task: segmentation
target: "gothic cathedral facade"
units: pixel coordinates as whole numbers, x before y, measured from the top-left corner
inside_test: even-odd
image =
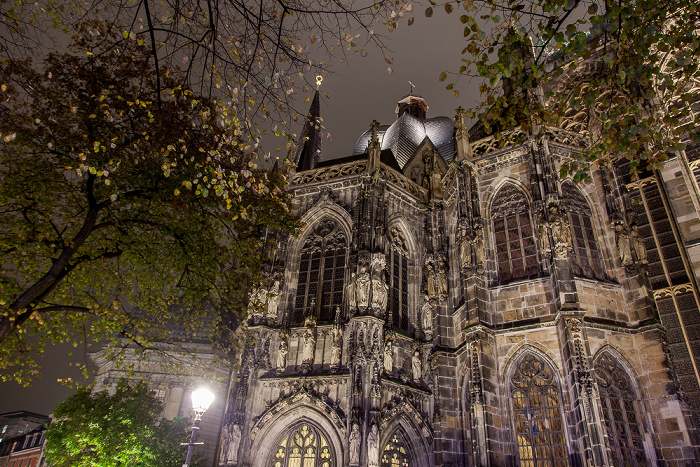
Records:
[[[297,237],[280,236],[265,269],[266,279],[253,294],[248,329],[256,340],[242,355],[240,368],[232,378],[221,420],[222,432],[215,464],[258,467],[607,466],[695,465],[700,394],[696,358],[700,358],[700,320],[697,279],[700,266],[700,231],[697,171],[691,152],[672,158],[662,171],[632,177],[626,164],[594,166],[589,183],[575,184],[559,177],[559,168],[587,144],[574,128],[540,128],[537,134],[513,134],[504,146],[478,126],[466,128],[463,116],[427,118],[427,101],[412,94],[398,101],[396,122],[382,127],[374,121],[348,158],[324,161],[321,152],[317,92],[294,157],[298,169],[292,180],[296,212],[305,225]]]

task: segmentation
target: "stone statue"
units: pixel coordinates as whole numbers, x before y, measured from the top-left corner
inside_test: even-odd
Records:
[[[547,223],[544,217],[544,214],[540,211],[537,215],[536,221],[537,237],[538,245],[541,252],[545,252],[549,250],[549,244],[547,228]]]
[[[230,434],[228,443],[226,459],[227,463],[237,464],[238,460],[238,453],[241,440],[241,430],[239,424],[234,424]]]
[[[267,288],[262,284],[258,284],[251,292],[249,302],[249,313],[254,317],[258,318],[262,316],[264,312],[261,310],[266,307],[267,301]]]
[[[339,326],[335,326],[331,332],[332,336],[332,341],[331,358],[330,362],[331,366],[338,366],[340,363],[342,351],[342,341],[343,333]]]
[[[473,242],[473,246],[476,258],[476,265],[485,268],[486,266],[485,248],[484,245],[483,230],[481,226],[477,226],[474,237]]]
[[[427,339],[432,339],[433,333],[433,307],[427,295],[424,298],[424,304],[421,311],[422,313],[422,322],[423,330]]]
[[[627,234],[625,226],[623,223],[617,223],[615,226],[616,237],[616,241],[620,258],[623,266],[627,266],[633,263],[633,259],[631,254],[630,241],[629,235]]]
[[[227,463],[228,450],[228,446],[230,435],[228,425],[224,425],[222,430],[221,437],[221,449],[219,461],[219,465],[226,465]]]
[[[442,259],[438,262],[437,279],[437,291],[439,295],[443,296],[447,295],[448,289],[447,277],[446,266],[446,262]]]
[[[420,383],[422,375],[422,365],[420,353],[419,349],[415,349],[412,358],[412,363],[413,381],[416,383]]]
[[[356,283],[356,298],[358,308],[367,308],[369,304],[370,281],[370,275],[367,269],[367,265],[362,265],[360,268],[360,273],[357,278]]]
[[[425,291],[429,297],[434,297],[437,295],[437,291],[436,280],[433,265],[428,263],[425,270]]]
[[[359,466],[360,460],[360,448],[361,440],[362,436],[360,432],[359,425],[356,423],[354,423],[349,439],[349,451],[350,463],[349,465],[354,467]]]
[[[386,339],[383,352],[383,366],[386,373],[391,375],[393,371],[393,342],[391,338]]]
[[[268,292],[269,294],[267,301],[267,317],[271,318],[275,318],[277,314],[278,305],[280,300],[280,281],[275,279]]]
[[[304,339],[303,352],[303,363],[313,363],[314,359],[314,355],[316,339],[313,329],[310,326],[306,331]]]
[[[460,265],[463,268],[467,268],[471,266],[472,260],[472,239],[467,235],[466,228],[462,227],[460,230],[459,257]]]
[[[549,223],[556,250],[556,254],[558,258],[562,258],[566,256],[567,251],[571,244],[571,234],[569,225],[564,213],[559,211],[559,207],[556,205],[551,205],[549,208]]]
[[[277,361],[277,368],[279,372],[283,372],[287,365],[288,345],[288,337],[284,334],[280,334],[280,341],[278,350]]]
[[[372,286],[372,308],[376,311],[384,312],[386,309],[388,297],[388,286],[385,281],[383,269],[373,273]]]
[[[349,309],[351,310],[355,310],[357,306],[356,285],[357,280],[357,276],[355,272],[352,272],[349,283],[347,289]]]
[[[647,255],[647,251],[645,245],[644,240],[641,236],[638,230],[638,226],[634,223],[631,227],[631,231],[630,236],[631,244],[635,251],[637,259],[640,263],[644,264],[648,263]]]
[[[368,467],[379,467],[379,436],[377,424],[373,424],[370,433],[368,434],[367,445]]]

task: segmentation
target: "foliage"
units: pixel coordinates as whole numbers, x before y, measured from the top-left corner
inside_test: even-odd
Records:
[[[332,61],[344,62],[348,53],[366,56],[369,49],[376,48],[383,54],[385,37],[375,27],[390,31],[412,11],[412,5],[405,0],[355,0],[343,1],[279,0],[233,1],[221,2],[190,0],[174,2],[158,2],[151,0],[78,0],[34,1],[12,0],[0,13],[0,25],[6,32],[0,34],[0,51],[10,59],[45,52],[49,43],[62,45],[61,33],[71,34],[82,24],[89,22],[118,31],[120,35],[110,41],[110,47],[123,47],[129,42],[143,44],[150,53],[157,80],[161,78],[160,69],[181,70],[179,83],[204,96],[232,101],[231,112],[239,120],[242,133],[254,144],[274,125],[264,123],[271,118],[275,123],[273,131],[278,134],[288,131],[290,122],[306,115],[306,106],[297,111],[295,107],[313,87],[317,73],[327,74]],[[385,56],[388,64],[392,58]]]
[[[188,440],[189,426],[188,421],[182,418],[167,420],[159,417],[163,406],[144,382],[130,386],[123,380],[117,385],[113,396],[107,390],[91,393],[90,388],[82,388],[66,400],[59,403],[54,412],[54,420],[47,429],[45,451],[48,465],[56,467],[104,467],[124,465],[132,465],[144,467],[180,467],[184,459],[184,450],[179,444]]]
[[[588,163],[600,159],[629,158],[634,168],[659,168],[669,153],[700,143],[697,121],[700,108],[698,101],[700,42],[700,4],[693,0],[623,0],[618,2],[594,0],[466,0],[444,3],[445,10],[449,13],[461,6],[465,12],[458,18],[464,25],[464,36],[467,43],[463,51],[463,66],[452,74],[456,79],[446,87],[456,93],[460,78],[477,77],[483,80],[480,90],[485,99],[484,104],[467,112],[470,117],[478,116],[488,132],[496,132],[498,139],[517,127],[537,129],[540,125],[553,125],[585,132],[590,138],[590,147],[578,163],[562,167],[562,174],[575,173],[575,179],[587,178]],[[438,79],[445,82],[450,74],[444,71]],[[425,12],[429,17],[433,14],[432,7]]]
[[[102,342],[106,339],[125,339],[144,351],[152,348],[151,342],[185,334],[190,339],[215,337],[225,350],[234,345],[232,336],[246,303],[249,284],[259,279],[259,251],[265,228],[293,231],[298,224],[289,211],[290,195],[286,190],[288,167],[285,162],[270,170],[260,167],[254,148],[244,142],[231,102],[202,98],[183,85],[177,71],[162,70],[157,76],[147,47],[132,41],[113,47],[115,32],[90,25],[78,37],[69,53],[52,54],[38,67],[27,61],[13,63],[2,75],[0,113],[0,251],[4,262],[0,274],[0,369],[7,371],[4,376],[25,383],[37,372],[31,351],[42,352],[45,341]]]

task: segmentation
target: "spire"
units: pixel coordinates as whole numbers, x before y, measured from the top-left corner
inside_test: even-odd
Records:
[[[322,160],[321,144],[322,136],[322,128],[320,114],[320,104],[319,91],[317,89],[313,98],[310,109],[300,136],[299,142],[296,149],[295,162],[297,166],[296,170],[299,172],[314,169]]]

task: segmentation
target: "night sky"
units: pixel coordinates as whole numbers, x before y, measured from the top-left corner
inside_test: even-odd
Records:
[[[459,83],[460,97],[456,98],[444,87],[450,80],[440,83],[438,77],[442,71],[457,70],[461,64],[461,51],[465,46],[463,27],[456,12],[449,15],[439,11],[431,18],[424,18],[423,7],[415,7],[415,24],[409,27],[404,19],[397,30],[388,35],[389,55],[393,57],[392,74],[386,72],[387,64],[379,51],[368,49],[368,57],[350,56],[346,64],[337,63],[334,68],[336,75],[325,76],[321,89],[322,94],[321,113],[326,131],[331,133],[333,140],[323,139],[324,159],[333,159],[351,155],[356,140],[369,126],[373,119],[387,125],[394,121],[396,102],[410,91],[409,79],[416,87],[414,93],[423,97],[429,105],[428,117],[446,116],[454,117],[457,106],[467,108],[477,104],[479,82]],[[24,410],[48,415],[58,402],[70,395],[71,390],[55,381],[60,378],[80,376],[68,366],[68,361],[85,360],[85,351],[64,345],[50,347],[41,361],[43,378],[36,380],[28,389],[13,383],[0,383],[0,413]],[[300,122],[294,130],[298,135],[302,126]],[[67,354],[71,351],[75,352],[71,358]]]

